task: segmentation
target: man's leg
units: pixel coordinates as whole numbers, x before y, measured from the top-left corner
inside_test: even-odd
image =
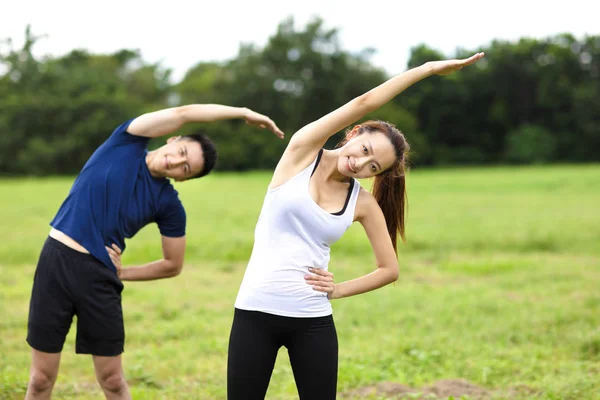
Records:
[[[93,360],[97,379],[105,394],[107,400],[126,400],[131,399],[127,383],[124,376],[122,365],[122,359],[121,354],[117,356],[108,357],[98,356],[93,356]]]
[[[25,399],[25,400],[50,399],[52,390],[58,374],[61,353],[47,353],[32,349],[32,361],[30,369],[30,378]]]
[[[121,293],[123,289],[123,285],[114,271],[110,270],[96,260],[87,260],[86,262],[82,262],[77,272],[79,285],[78,289],[76,353],[92,355],[97,379],[107,399],[111,400],[132,399],[123,373],[121,353],[123,353],[125,336]]]
[[[32,349],[32,360],[30,370],[30,379],[27,390],[26,399],[50,399],[52,390],[57,377],[62,349],[71,325],[75,307],[71,292],[69,288],[70,278],[67,266],[69,260],[59,251],[60,247],[54,239],[48,238],[42,249],[36,269],[31,293],[30,306],[28,320],[27,341]]]

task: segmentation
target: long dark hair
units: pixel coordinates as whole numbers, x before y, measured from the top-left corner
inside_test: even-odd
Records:
[[[404,136],[393,124],[378,120],[371,120],[360,124],[358,131],[350,128],[346,131],[346,137],[335,147],[341,147],[354,137],[366,133],[370,134],[380,132],[388,137],[396,152],[396,159],[393,165],[385,171],[374,177],[372,192],[384,215],[388,231],[395,251],[397,252],[397,237],[399,232],[402,241],[406,243],[405,226],[408,202],[405,177],[407,169],[407,160],[410,147]]]

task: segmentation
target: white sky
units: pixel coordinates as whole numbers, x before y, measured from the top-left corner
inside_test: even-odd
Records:
[[[188,68],[200,61],[219,61],[235,57],[241,40],[263,46],[269,36],[275,33],[277,24],[292,14],[299,29],[314,15],[322,16],[328,28],[340,28],[343,48],[354,52],[369,46],[376,48],[377,52],[371,61],[391,74],[405,70],[411,47],[423,42],[451,57],[457,47],[472,49],[489,44],[493,38],[515,40],[525,36],[539,38],[563,32],[569,32],[580,38],[585,34],[600,35],[600,0],[574,0],[557,2],[553,0],[504,0],[498,1],[386,0],[259,0],[163,1],[150,5],[152,0],[106,0],[93,2],[68,0],[5,0],[0,15],[0,38],[12,37],[16,47],[22,44],[26,24],[31,23],[34,34],[48,34],[37,45],[35,54],[62,55],[75,48],[86,48],[92,52],[111,52],[125,48],[140,49],[144,60],[151,62],[160,61],[166,67],[173,68],[175,80],[179,80]]]

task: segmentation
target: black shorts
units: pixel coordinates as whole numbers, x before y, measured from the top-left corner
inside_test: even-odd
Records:
[[[121,301],[122,283],[115,273],[90,254],[82,253],[68,247],[55,239],[48,237],[42,249],[35,274],[30,302],[27,341],[31,347],[42,352],[53,353],[61,352],[75,314],[77,318],[76,353],[103,356],[115,356],[123,353],[125,336]]]

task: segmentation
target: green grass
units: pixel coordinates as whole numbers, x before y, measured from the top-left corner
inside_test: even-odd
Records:
[[[408,183],[409,197],[408,243],[399,246],[401,274],[398,282],[375,292],[332,302],[340,342],[339,393],[382,382],[395,382],[421,389],[443,379],[463,379],[488,390],[490,398],[543,399],[600,399],[600,185],[600,165],[511,168],[465,168],[411,172]],[[193,182],[176,185],[188,213],[188,248],[184,272],[172,280],[127,284],[123,295],[127,338],[123,364],[135,399],[225,399],[227,342],[235,297],[252,247],[254,227],[270,175],[266,173],[245,174],[216,174]],[[30,351],[25,341],[29,297],[37,256],[49,229],[48,224],[70,188],[72,178],[0,180],[0,349],[0,398],[22,399],[28,380]],[[55,398],[102,399],[89,356],[74,355],[74,325],[65,344]],[[333,248],[330,267],[338,281],[358,277],[372,270],[375,261],[365,234],[356,223]],[[144,228],[128,245],[123,264],[135,264],[161,257],[160,240],[155,224]],[[267,399],[297,399],[297,395],[286,352],[281,349]]]

